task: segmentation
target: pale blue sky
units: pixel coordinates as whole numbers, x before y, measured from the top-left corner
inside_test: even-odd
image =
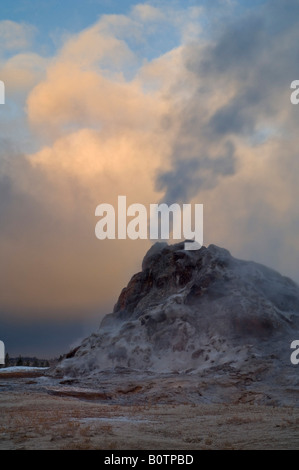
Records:
[[[40,53],[40,51],[47,55],[53,53],[57,46],[58,38],[64,34],[69,33],[76,33],[96,22],[101,15],[122,14],[128,14],[133,7],[143,1],[134,0],[47,0],[15,0],[12,2],[8,0],[1,0],[0,20],[8,20],[30,24],[36,27],[37,31],[35,47]],[[236,15],[241,14],[248,9],[254,10],[259,5],[265,3],[265,0],[241,0],[237,1],[231,0],[216,0],[212,2],[207,0],[178,0],[166,1],[154,0],[149,2],[143,2],[154,6],[170,5],[175,8],[181,9],[196,6],[203,6],[213,11],[216,16],[218,10],[228,8],[225,4],[232,6]],[[170,31],[168,31],[165,40],[171,42]],[[162,49],[168,50],[167,45],[163,46],[162,40],[160,43]]]

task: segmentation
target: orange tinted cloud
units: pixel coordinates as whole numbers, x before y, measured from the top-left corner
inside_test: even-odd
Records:
[[[105,38],[97,28],[93,27],[69,40],[56,57],[47,63],[45,76],[29,93],[27,104],[28,120],[38,138],[46,138],[47,144],[42,145],[38,151],[26,156],[26,173],[10,168],[8,172],[14,184],[22,194],[21,209],[15,200],[10,207],[11,214],[21,212],[18,220],[10,218],[8,234],[0,245],[3,250],[1,284],[3,289],[2,306],[16,316],[26,312],[26,316],[81,316],[104,305],[111,308],[119,291],[127,281],[128,272],[138,270],[143,255],[150,245],[149,241],[137,242],[124,241],[102,242],[96,239],[94,231],[96,223],[95,209],[98,204],[106,202],[116,205],[118,195],[126,194],[129,204],[137,202],[147,205],[160,199],[162,194],[155,190],[155,178],[157,170],[166,165],[170,150],[168,132],[162,133],[161,122],[165,114],[169,113],[169,102],[156,92],[149,92],[140,80],[127,80],[117,73],[109,74],[98,65],[103,58],[119,56],[120,62],[126,60],[131,64],[133,54],[128,52],[122,41],[110,37]]]

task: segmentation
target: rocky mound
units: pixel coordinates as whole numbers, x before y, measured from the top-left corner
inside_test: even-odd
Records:
[[[268,381],[280,382],[295,385],[297,369],[290,362],[290,344],[298,336],[299,316],[299,287],[291,280],[260,264],[236,259],[226,250],[213,245],[194,251],[185,251],[183,243],[170,246],[164,243],[156,243],[147,253],[142,264],[142,271],[132,277],[128,285],[121,293],[112,313],[105,316],[98,331],[83,341],[79,347],[69,353],[54,371],[54,375],[75,377],[94,376],[103,371],[125,368],[137,371],[151,371],[155,373],[184,373],[205,375],[208,370],[214,374],[218,371],[233,371],[258,380],[267,377]]]

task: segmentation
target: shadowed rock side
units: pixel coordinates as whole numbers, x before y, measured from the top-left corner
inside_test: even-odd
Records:
[[[262,265],[233,258],[228,251],[213,245],[194,251],[185,251],[183,242],[169,247],[166,243],[155,243],[143,259],[141,272],[133,276],[127,287],[123,289],[112,313],[104,317],[99,330],[83,341],[79,347],[69,353],[53,372],[57,376],[94,376],[101,371],[118,368],[126,368],[137,371],[151,371],[157,373],[201,373],[234,370],[258,380],[264,377],[277,383],[283,378],[285,384],[295,385],[297,369],[290,362],[290,344],[297,336],[299,321],[299,288],[293,281]]]

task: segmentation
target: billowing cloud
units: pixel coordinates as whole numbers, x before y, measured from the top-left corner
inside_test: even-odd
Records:
[[[26,49],[30,47],[32,43],[33,38],[36,32],[36,28],[34,26],[24,23],[18,23],[13,21],[7,20],[0,20],[0,52],[2,53],[6,51],[17,51]]]
[[[127,267],[132,266],[131,273],[139,267],[142,256],[149,244],[145,242],[99,242],[93,233],[96,224],[95,209],[99,203],[109,202],[116,206],[118,195],[126,194],[129,204],[136,202],[147,204],[157,199],[153,182],[156,172],[169,152],[167,144],[161,137],[160,121],[168,109],[168,103],[156,93],[148,93],[138,79],[126,80],[119,70],[124,63],[129,68],[134,62],[134,55],[125,43],[106,31],[118,21],[125,26],[126,20],[122,18],[104,18],[89,29],[68,39],[55,58],[47,61],[43,78],[30,91],[27,101],[28,122],[41,145],[38,151],[27,155],[14,152],[11,142],[3,152],[2,161],[3,174],[0,187],[3,196],[1,241],[2,259],[1,282],[2,290],[1,307],[15,316],[26,312],[26,316],[66,316],[87,315],[104,306],[111,308],[119,291],[127,279]],[[9,67],[9,60],[4,67]]]
[[[0,61],[0,75],[2,80],[6,86],[6,93],[12,97],[17,93],[28,93],[40,80],[44,78],[45,70],[47,66],[48,60],[34,53],[20,53],[9,58],[8,60]]]
[[[164,12],[160,9],[156,7],[152,6],[148,4],[137,4],[137,5],[133,7],[133,14],[132,16],[142,20],[144,22],[165,20],[165,16]]]

